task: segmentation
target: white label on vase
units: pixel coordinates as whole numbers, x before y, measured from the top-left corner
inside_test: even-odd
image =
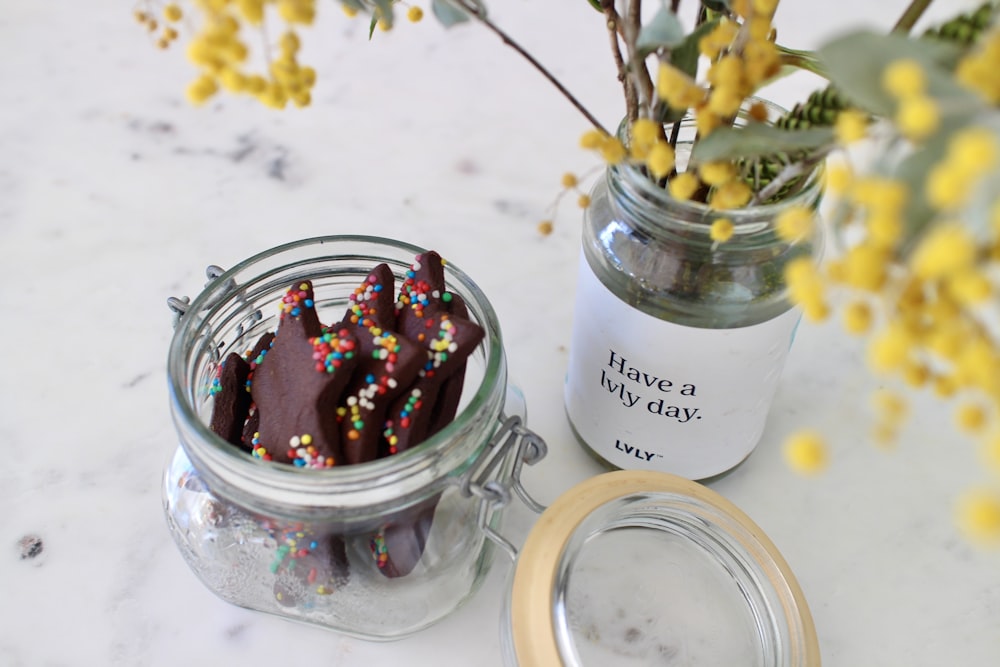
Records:
[[[733,329],[706,329],[679,325],[645,314],[618,298],[596,278],[585,257],[581,257],[565,396],[568,416],[579,437],[600,456],[621,469],[652,469],[701,480],[733,468],[751,452],[763,432],[766,419],[800,314],[794,308],[764,323]]]

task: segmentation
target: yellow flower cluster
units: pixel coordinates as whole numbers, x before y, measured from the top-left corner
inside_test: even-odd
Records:
[[[187,97],[193,104],[202,104],[221,90],[250,95],[269,107],[283,109],[290,103],[300,107],[311,104],[311,92],[316,80],[316,70],[299,62],[300,43],[299,28],[315,23],[318,0],[190,0],[193,11],[186,12],[176,3],[164,5],[159,13],[151,9],[135,11],[136,19],[152,33],[158,29],[157,15],[170,24],[178,24],[182,19],[198,17],[197,25],[187,47],[187,57],[199,70],[199,75],[187,86]],[[245,34],[258,31],[264,47],[255,64],[251,64],[251,49]],[[157,44],[165,49],[178,38],[178,30],[169,24],[158,36]],[[423,19],[423,9],[411,5],[405,15],[413,23]],[[389,29],[392,21],[379,15],[379,9],[374,7],[375,19],[383,30]],[[340,5],[350,18],[358,14],[354,3]],[[277,21],[284,23],[284,30],[274,32],[271,23]],[[281,34],[276,44],[269,41],[269,35]],[[156,0],[144,0],[150,7]]]
[[[975,51],[961,61],[956,71],[956,76],[959,82],[978,93],[991,104],[1000,105],[1000,55],[1000,28],[996,28],[988,35],[982,39]]]
[[[587,131],[580,140],[583,148],[597,151],[607,163],[614,165],[626,162],[644,169],[657,180],[667,180],[667,188],[673,198],[683,201],[690,200],[703,189],[709,192],[707,202],[710,207],[719,210],[737,209],[746,205],[752,197],[752,190],[735,166],[727,162],[713,162],[700,165],[697,170],[675,174],[675,152],[665,136],[663,126],[649,119],[639,118],[630,125],[630,139],[627,147],[618,139],[595,130]]]
[[[724,18],[699,41],[699,52],[711,60],[704,83],[698,83],[681,70],[667,63],[660,64],[656,79],[656,96],[676,111],[686,111],[693,115],[698,134],[703,137],[722,124],[730,124],[747,99],[761,84],[780,70],[780,55],[774,43],[771,21],[777,3],[773,0],[748,0],[732,4],[737,15],[733,20]],[[598,152],[606,162],[613,165],[625,162],[642,168],[657,181],[665,181],[668,192],[676,199],[689,200],[697,196],[712,208],[721,211],[741,208],[751,201],[753,192],[738,168],[727,162],[702,164],[695,170],[675,173],[676,153],[665,135],[663,125],[648,118],[639,118],[630,124],[627,146],[618,139],[598,131],[589,131],[581,138],[581,146]],[[732,222],[722,217],[709,231],[710,239],[722,244],[733,236]],[[751,122],[766,122],[768,110],[760,103],[749,106],[748,115]]]
[[[819,269],[810,257],[802,257],[791,261],[785,267],[784,275],[791,299],[802,308],[804,316],[809,320],[815,322],[824,320],[829,314],[829,308],[826,298],[824,281]]]
[[[922,66],[914,60],[902,59],[890,63],[883,73],[882,81],[884,89],[897,99],[897,109],[895,119],[897,127],[906,138],[916,141],[922,141],[936,131],[940,123],[940,112],[937,105],[926,93],[926,76]]]
[[[989,317],[995,316],[1000,290],[1000,195],[988,186],[1000,166],[1000,137],[995,129],[975,122],[959,130],[949,127],[944,155],[929,171],[922,193],[931,207],[929,222],[915,231],[908,206],[915,195],[903,181],[880,175],[859,176],[842,164],[829,169],[828,184],[850,215],[851,245],[821,268],[804,259],[788,263],[785,273],[791,298],[801,306],[807,319],[827,318],[831,292],[836,289],[849,295],[842,310],[844,328],[851,334],[867,336],[868,364],[874,371],[912,388],[928,388],[943,400],[955,398],[955,428],[980,441],[985,457],[1000,482],[1000,333]],[[943,129],[936,119],[937,108],[926,94],[926,74],[919,63],[900,59],[884,70],[881,84],[899,103],[894,126],[910,141],[925,141]],[[1000,541],[1000,494],[989,491],[970,497],[959,507],[961,525],[975,537]],[[876,420],[873,437],[879,444],[891,445],[906,414],[906,403],[900,395],[883,390],[875,396]],[[795,435],[786,446],[791,466],[809,471],[825,456],[816,440]],[[789,210],[775,223],[778,232],[789,239],[805,229],[805,211]],[[982,54],[1000,43],[996,40],[963,60],[957,71],[980,72]],[[842,140],[854,140],[860,117],[837,129]],[[967,74],[967,81],[986,82],[983,76]]]
[[[630,157],[634,161],[644,163],[651,175],[658,180],[666,177],[673,171],[675,164],[675,155],[673,149],[664,137],[662,125],[656,123],[649,119],[637,119],[631,126]]]
[[[934,167],[927,180],[927,198],[932,205],[941,210],[957,209],[967,204],[971,193],[985,175],[997,165],[1000,154],[1000,143],[994,133],[983,127],[972,126],[957,132],[951,140],[944,160]]]
[[[137,10],[134,13],[135,19],[151,33],[156,33],[160,25],[153,11]],[[175,27],[171,25],[165,25],[157,36],[156,43],[159,48],[166,49],[178,38],[179,34]],[[162,8],[161,14],[164,21],[170,24],[180,21],[183,16],[182,10],[175,4],[169,4]]]
[[[735,227],[732,221],[727,218],[716,218],[711,225],[709,233],[711,240],[717,243],[724,243],[732,238],[735,231]]]
[[[854,109],[848,109],[839,113],[835,122],[834,129],[838,140],[844,144],[848,144],[853,143],[862,139],[867,135],[868,117],[864,112]]]
[[[568,172],[562,175],[561,180],[562,190],[551,208],[555,209],[558,205],[558,201],[564,196],[573,193],[577,196],[577,203],[580,208],[588,208],[591,203],[591,197],[581,189],[580,180],[576,174]],[[538,223],[537,230],[542,236],[548,236],[554,231],[554,224],[552,219],[548,218]]]
[[[908,412],[908,406],[906,400],[896,392],[884,388],[875,392],[872,402],[876,412],[877,418],[873,431],[873,438],[877,444],[886,447],[893,445],[898,435],[898,431]]]
[[[707,71],[705,85],[699,85],[684,73],[668,64],[662,64],[658,72],[657,95],[673,109],[693,110],[699,133],[703,136],[731,120],[754,90],[780,70],[781,65],[779,51],[774,43],[771,22],[777,3],[771,0],[754,0],[732,4],[735,12],[743,19],[738,22],[723,18],[715,27],[699,41],[699,52],[712,62]]]
[[[317,0],[197,0],[192,3],[200,22],[187,46],[187,57],[201,72],[187,87],[187,97],[192,103],[201,104],[221,90],[252,95],[269,107],[284,108],[290,101],[298,106],[307,106],[311,101],[311,89],[315,82],[315,70],[298,63],[300,44],[296,26],[310,25],[315,18]],[[250,48],[243,28],[259,30],[264,40],[269,5],[287,26],[278,43],[276,55],[267,50],[262,57],[264,71],[253,71],[250,61]],[[185,14],[178,5],[170,4],[163,8],[165,19],[178,22]]]
[[[783,240],[793,243],[809,236],[815,227],[815,218],[813,210],[804,206],[796,205],[788,208],[781,212],[775,220],[775,231]]]
[[[590,130],[581,137],[580,144],[582,148],[596,150],[608,164],[616,165],[622,162],[626,159],[628,152],[622,142],[616,138],[606,134],[598,130]]]
[[[854,178],[843,198],[862,221],[860,240],[825,266],[825,274],[803,260],[790,263],[785,271],[791,295],[810,319],[822,319],[828,310],[826,292],[836,285],[861,294],[844,311],[844,326],[851,334],[869,334],[874,326],[873,307],[881,304],[885,319],[881,328],[873,333],[869,347],[869,364],[880,373],[896,373],[910,385],[936,384],[940,393],[949,395],[960,389],[984,394],[1000,411],[1000,346],[981,321],[977,307],[996,295],[997,246],[1000,242],[1000,224],[994,224],[990,233],[979,238],[957,220],[939,216],[905,259],[903,244],[904,210],[909,193],[902,183],[882,177]],[[798,227],[794,210],[784,214],[777,224],[780,233],[793,234]]]
[[[803,474],[817,474],[826,468],[829,462],[828,447],[821,435],[813,431],[804,431],[795,434],[789,438],[785,445],[784,452],[786,460],[792,469]]]
[[[990,545],[1000,544],[1000,494],[989,489],[977,489],[968,493],[962,500],[958,508],[958,521],[964,532],[975,540]]]

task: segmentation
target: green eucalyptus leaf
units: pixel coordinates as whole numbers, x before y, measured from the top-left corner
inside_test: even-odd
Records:
[[[469,21],[469,16],[466,11],[448,0],[432,0],[431,7],[433,13],[440,23],[446,28]]]
[[[913,59],[923,66],[927,75],[929,95],[939,99],[973,100],[972,94],[960,87],[941,64],[954,60],[955,46],[928,40],[914,40],[898,34],[884,34],[867,31],[857,31],[838,38],[821,47],[817,52],[828,77],[851,103],[875,115],[891,116],[896,108],[896,100],[882,87],[883,72],[888,65],[898,59]]]
[[[369,33],[368,37],[370,41],[371,40],[375,31],[378,21],[377,17],[373,14],[370,18]]]
[[[664,5],[649,22],[642,26],[636,41],[636,46],[639,52],[643,56],[663,48],[672,48],[682,43],[685,38],[684,28],[677,16]]]
[[[602,8],[600,0],[587,0],[592,7],[599,12],[603,13],[603,8]]]
[[[833,128],[814,128],[803,130],[786,130],[760,123],[753,123],[743,127],[719,127],[707,136],[702,138],[695,144],[692,154],[691,161],[695,163],[758,157],[784,152],[789,153],[814,150],[832,143],[834,139]]]

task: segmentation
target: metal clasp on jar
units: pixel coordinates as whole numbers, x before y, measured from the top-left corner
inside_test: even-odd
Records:
[[[190,297],[184,296],[180,297],[169,297],[167,300],[167,306],[174,314],[174,327],[176,327],[180,320],[186,313],[190,306],[191,301]],[[209,265],[205,272],[208,279],[206,283],[206,287],[224,274],[225,269],[216,265]],[[236,287],[235,281],[230,280],[230,287]]]
[[[513,560],[517,558],[517,548],[493,528],[490,523],[494,512],[510,502],[512,490],[529,509],[540,514],[546,509],[528,493],[521,480],[521,473],[524,464],[533,465],[545,457],[547,453],[547,446],[543,439],[524,425],[521,417],[517,416],[501,417],[501,425],[469,469],[458,480],[463,495],[479,497],[480,501],[477,518],[480,527],[486,536]],[[511,470],[506,475],[504,471],[508,466]]]
[[[168,297],[166,306],[174,313],[173,328],[177,327],[181,319],[188,313],[191,303],[190,296]],[[237,338],[243,335],[246,327],[252,328],[258,322],[264,318],[261,309],[255,309],[245,317],[244,321],[238,324],[235,334]],[[238,290],[239,284],[231,277],[224,285],[224,290],[214,299],[206,304],[206,308],[210,307],[233,292]],[[227,271],[218,265],[209,265],[205,271],[207,279],[205,287],[211,285]],[[219,361],[220,357],[219,350],[225,343],[220,343],[213,351],[213,361]],[[249,305],[241,289],[236,296],[239,303]]]

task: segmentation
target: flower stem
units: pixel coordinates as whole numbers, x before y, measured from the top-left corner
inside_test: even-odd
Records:
[[[652,109],[654,102],[653,84],[648,70],[644,61],[639,55],[636,48],[636,44],[641,27],[641,19],[642,5],[641,0],[629,0],[627,17],[625,25],[625,39],[629,61],[629,66],[633,74],[633,85],[637,90],[640,102],[645,109]]]
[[[481,23],[494,33],[508,46],[512,48],[532,65],[538,71],[598,130],[608,135],[608,133],[601,123],[587,110],[551,72],[504,31],[495,24],[472,4],[463,0],[458,0],[459,5],[473,18]]]
[[[900,17],[891,32],[896,32],[909,33],[915,24],[934,0],[911,0],[909,5]]]
[[[614,0],[600,0],[602,10],[605,16],[612,54],[618,73],[618,79],[623,87],[626,104],[626,117],[630,120],[635,120],[638,115],[638,98],[633,81],[628,74],[628,70],[622,55],[619,42],[619,33],[621,18],[615,7]]]
[[[786,65],[812,72],[824,78],[829,78],[822,65],[811,52],[792,49],[778,45],[778,49],[782,65]]]

